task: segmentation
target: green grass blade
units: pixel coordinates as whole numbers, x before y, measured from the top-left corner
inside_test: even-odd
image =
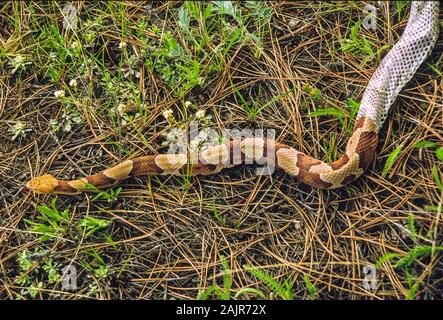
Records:
[[[393,165],[400,154],[402,150],[402,146],[400,146],[398,147],[390,153],[388,157],[382,172],[382,177],[385,177]]]

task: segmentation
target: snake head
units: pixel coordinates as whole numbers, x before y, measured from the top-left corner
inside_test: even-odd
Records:
[[[26,188],[34,192],[46,194],[53,193],[55,192],[55,188],[58,186],[58,182],[56,178],[50,174],[47,174],[34,178],[26,183]]]

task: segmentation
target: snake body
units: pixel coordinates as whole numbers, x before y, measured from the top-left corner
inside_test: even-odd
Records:
[[[401,89],[410,80],[417,69],[432,50],[438,36],[438,2],[423,2],[413,1],[411,5],[411,14],[402,36],[382,61],[369,82],[363,96],[360,108],[356,118],[353,132],[347,144],[344,154],[335,162],[327,163],[309,156],[287,145],[272,140],[261,138],[251,138],[235,139],[226,144],[215,145],[197,154],[197,161],[190,162],[190,154],[164,154],[144,156],[125,161],[103,171],[78,180],[60,180],[49,174],[34,178],[27,183],[26,187],[35,192],[47,194],[52,193],[73,195],[89,190],[88,183],[98,188],[107,188],[126,178],[143,175],[207,175],[216,173],[223,169],[240,164],[254,162],[272,165],[297,178],[302,182],[317,188],[330,189],[341,187],[353,181],[362,175],[373,159],[378,140],[378,133],[386,117],[387,112]]]
[[[361,117],[356,121],[354,131],[348,142],[345,153],[336,161],[329,164],[311,157],[289,146],[268,139],[258,138],[248,138],[232,140],[230,143],[213,146],[198,154],[198,160],[195,164],[191,164],[188,154],[165,154],[144,156],[125,161],[101,172],[76,180],[59,180],[48,174],[35,178],[28,182],[27,187],[32,190],[42,193],[53,193],[74,195],[88,190],[88,183],[93,185],[97,188],[107,188],[126,178],[143,175],[167,175],[171,174],[180,175],[207,175],[216,173],[225,168],[245,163],[264,163],[275,166],[281,169],[305,183],[318,188],[338,188],[358,178],[368,167],[373,157],[377,143],[377,136],[375,124],[368,118]]]

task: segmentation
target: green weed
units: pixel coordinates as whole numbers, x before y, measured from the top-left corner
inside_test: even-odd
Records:
[[[222,300],[230,300],[231,296],[231,286],[232,280],[229,265],[227,259],[223,256],[221,256],[223,273],[223,289],[219,288],[216,283],[212,284],[211,286],[204,290],[197,296],[197,300],[206,300],[211,296],[214,292],[217,297]]]
[[[318,295],[317,289],[312,283],[309,278],[305,273],[303,276],[303,279],[305,283],[307,291],[308,291],[309,297],[312,300],[316,300]]]
[[[341,39],[341,45],[340,49],[344,52],[348,52],[358,57],[361,57],[362,59],[361,65],[363,66],[370,60],[375,59],[377,55],[390,46],[388,45],[384,45],[376,52],[372,43],[363,35],[360,32],[361,21],[357,21],[351,28],[347,38]]]
[[[40,249],[35,249],[34,253],[31,253],[27,248],[15,256],[19,266],[19,273],[16,278],[16,283],[24,287],[21,291],[21,294],[35,299],[39,293],[49,285],[53,286],[59,282],[61,278],[60,267],[57,263],[55,263],[48,253]]]
[[[69,208],[66,209],[60,212],[56,207],[57,198],[54,198],[51,202],[51,206],[49,207],[46,205],[41,205],[37,208],[40,214],[36,219],[41,221],[40,223],[32,221],[25,219],[26,222],[31,225],[30,230],[43,235],[38,238],[42,241],[46,241],[50,239],[62,236],[67,230],[69,223]]]
[[[272,292],[280,297],[285,300],[293,300],[292,286],[288,278],[283,284],[273,278],[272,276],[264,271],[254,267],[248,266],[250,265],[245,265],[244,268],[245,270],[253,275],[258,279],[264,283]]]
[[[108,220],[91,217],[90,216],[84,218],[79,222],[78,227],[83,228],[86,232],[85,236],[86,238],[90,236],[100,229],[104,229],[108,227],[112,222],[112,220]]]
[[[376,268],[380,268],[385,263],[391,261],[395,262],[391,268],[403,271],[406,277],[406,281],[408,288],[407,299],[414,299],[414,298],[419,287],[419,282],[414,280],[414,271],[413,264],[423,257],[434,255],[440,252],[443,252],[443,247],[439,246],[423,245],[418,244],[413,247],[404,255],[390,252],[379,258],[376,264]],[[412,238],[416,241],[418,240],[418,234],[415,226],[414,217],[411,213],[408,217],[408,227]]]
[[[390,153],[383,168],[381,177],[385,177],[397,159],[400,154],[402,150],[402,146],[399,146]]]
[[[111,204],[117,200],[120,193],[121,193],[122,189],[123,188],[119,187],[116,189],[101,190],[89,183],[86,183],[85,186],[86,189],[96,192],[96,194],[92,199],[92,201],[100,200],[104,200]]]

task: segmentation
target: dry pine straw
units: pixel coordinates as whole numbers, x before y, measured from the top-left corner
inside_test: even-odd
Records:
[[[229,260],[233,292],[245,287],[262,288],[269,298],[269,289],[242,268],[246,264],[262,268],[281,281],[291,279],[295,298],[307,298],[307,291],[303,279],[305,273],[317,289],[319,297],[324,299],[405,298],[408,290],[405,273],[386,262],[378,272],[380,282],[376,293],[362,287],[363,266],[373,264],[387,252],[406,254],[415,244],[442,245],[442,215],[424,210],[425,205],[441,205],[442,199],[431,173],[434,163],[441,172],[442,167],[431,150],[417,150],[412,147],[418,141],[431,140],[441,145],[443,141],[442,107],[443,79],[425,63],[400,95],[382,131],[375,160],[366,174],[348,187],[331,191],[323,191],[302,185],[279,171],[272,176],[256,176],[252,167],[237,167],[213,176],[192,178],[187,185],[181,177],[145,177],[127,180],[122,185],[123,191],[116,202],[102,213],[90,196],[60,197],[56,205],[62,209],[70,204],[71,222],[73,226],[86,215],[115,219],[108,231],[116,244],[115,248],[100,236],[76,239],[77,230],[73,227],[60,238],[42,243],[29,229],[23,219],[36,220],[36,206],[50,202],[51,198],[19,193],[25,182],[33,176],[48,172],[60,177],[76,177],[103,169],[124,159],[126,155],[109,143],[110,139],[131,150],[130,157],[161,152],[159,136],[169,128],[160,115],[166,109],[181,110],[181,119],[189,118],[192,112],[181,107],[181,100],[172,98],[165,83],[143,68],[140,79],[134,80],[143,93],[148,110],[146,119],[117,129],[104,112],[97,112],[105,103],[105,98],[90,99],[77,108],[84,120],[70,132],[54,135],[49,128],[49,119],[60,116],[60,103],[52,94],[59,87],[36,76],[44,66],[34,65],[19,82],[3,64],[0,81],[0,298],[16,298],[22,288],[15,282],[18,271],[16,256],[24,250],[38,248],[49,251],[54,260],[63,265],[73,263],[81,274],[77,292],[62,292],[59,285],[46,286],[36,298],[173,298],[194,299],[200,290],[216,282],[222,287],[221,254]],[[245,46],[231,49],[225,58],[225,67],[202,86],[188,93],[186,98],[212,114],[215,128],[268,128],[276,130],[278,140],[298,147],[301,151],[320,158],[325,156],[324,145],[335,137],[337,154],[344,149],[347,138],[339,121],[331,117],[309,118],[308,113],[318,107],[342,106],[345,98],[359,99],[367,82],[385,51],[362,67],[360,58],[340,50],[338,41],[358,17],[364,4],[324,3],[298,3],[270,2],[274,11],[269,33],[265,34],[263,53],[259,59],[254,58],[254,51]],[[11,3],[0,14],[0,22],[18,13],[20,32],[13,33],[11,26],[0,32],[2,46],[6,43],[17,52],[33,52],[31,18],[26,4],[21,3],[16,7]],[[413,263],[414,276],[421,282],[415,298],[442,298],[442,269],[441,254]],[[396,10],[390,6],[387,19],[380,18],[377,33],[364,33],[377,49],[396,40],[407,20],[407,7],[398,21]],[[114,273],[105,279],[94,278],[79,262],[89,257],[84,251],[92,248],[97,251]],[[231,85],[231,81],[246,97],[266,101],[284,92],[293,92],[264,108],[252,122]],[[178,27],[171,17],[179,4],[164,3],[153,6],[158,26],[175,31]],[[122,20],[107,12],[105,16],[109,26],[99,36],[116,48]],[[127,2],[123,7],[128,26],[147,10],[142,2]],[[18,120],[26,122],[31,131],[25,138],[11,142],[8,128]],[[388,154],[401,144],[403,151],[385,178],[381,173]],[[321,90],[321,102],[313,100],[301,89],[307,83]],[[44,18],[53,19],[53,9],[38,2],[33,8]],[[419,238],[413,240],[407,228],[408,215],[413,213]],[[92,16],[104,12],[103,5],[77,4]],[[426,63],[433,64],[442,61],[441,40]],[[129,37],[130,50],[140,50],[140,41]],[[88,287],[93,282],[100,291],[91,297]],[[214,212],[219,214],[223,221],[215,218]]]

